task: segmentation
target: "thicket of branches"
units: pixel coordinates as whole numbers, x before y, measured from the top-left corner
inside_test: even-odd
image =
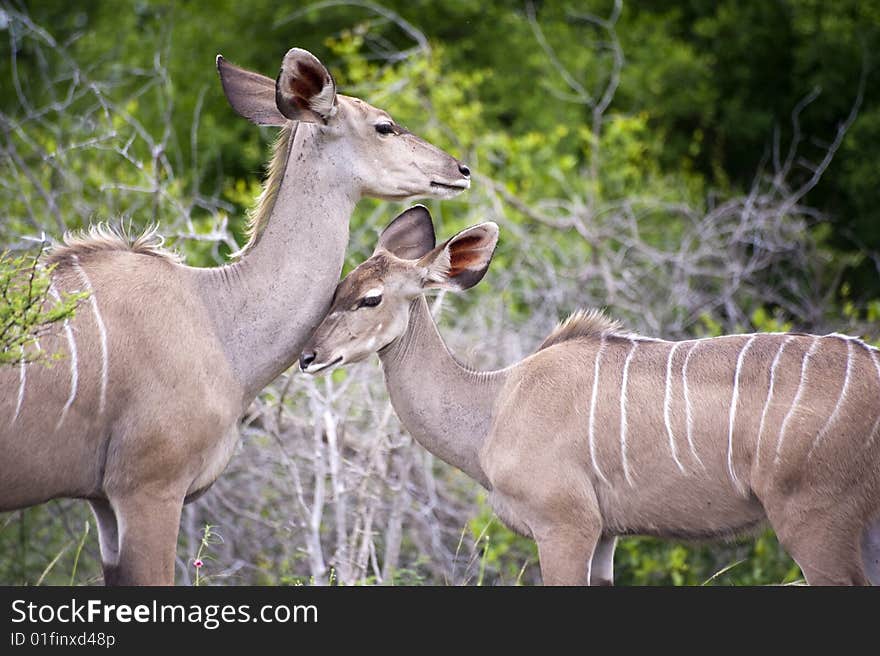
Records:
[[[574,14],[596,68],[586,80],[563,62],[531,2],[524,10],[555,101],[579,105],[588,121],[539,138],[480,129],[479,74],[444,71],[444,56],[415,26],[390,9],[369,2],[323,2],[320,6],[357,6],[353,27],[333,35],[326,48],[342,65],[336,76],[347,92],[386,108],[416,132],[457,153],[478,171],[475,186],[461,201],[433,205],[440,237],[470,223],[493,219],[503,228],[500,249],[486,279],[467,295],[438,297],[434,304],[443,335],[460,358],[482,368],[503,366],[530,353],[556,321],[578,307],[603,306],[635,331],[670,337],[797,325],[800,330],[868,332],[865,313],[831,316],[846,258],[830,254],[823,240],[823,217],[808,198],[837,153],[860,108],[865,83],[852,89],[851,109],[832,135],[805,135],[800,128],[802,112],[822,98],[812,91],[790,109],[790,126],[767,136],[767,154],[747,189],[718,191],[688,173],[675,176],[658,165],[660,144],[644,118],[612,111],[614,97],[628,69],[617,26],[622,4],[615,2],[607,14]],[[377,362],[372,361],[318,380],[288,372],[261,394],[242,421],[242,441],[228,469],[206,496],[183,510],[177,581],[193,582],[192,560],[202,548],[203,574],[213,583],[533,583],[539,581],[534,548],[493,521],[475,482],[432,458],[405,433],[390,406]],[[77,60],[71,53],[75,39],[64,43],[17,6],[2,5],[16,108],[0,112],[0,239],[15,251],[44,231],[53,236],[96,220],[119,218],[139,226],[158,220],[172,244],[197,265],[219,265],[241,239],[240,209],[256,195],[257,177],[224,181],[217,162],[199,156],[212,128],[231,117],[206,118],[200,110],[205,94],[219,94],[219,86],[199,89],[186,140],[172,126],[179,117],[169,83],[168,44],[157,51],[148,69]],[[99,574],[96,534],[84,535],[89,516],[79,502],[65,501],[6,516],[0,524],[0,581],[93,582]],[[730,563],[747,560],[725,576],[737,582],[777,582],[797,577],[797,570],[768,535],[755,542],[702,548],[640,540],[624,540],[618,559],[619,577],[626,582],[700,582]],[[377,233],[400,209],[387,203],[364,202],[353,220],[349,265],[371,252]],[[560,156],[560,143],[581,143],[582,159]],[[827,139],[820,153],[802,146],[812,137]],[[304,18],[295,12],[278,20],[289,28]],[[139,118],[145,112],[162,120],[149,126]],[[205,525],[216,527],[203,545]],[[25,77],[17,59],[27,57]]]

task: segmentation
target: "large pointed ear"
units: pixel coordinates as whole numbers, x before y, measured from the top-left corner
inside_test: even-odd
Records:
[[[336,113],[337,107],[336,85],[330,73],[316,57],[307,51],[299,48],[291,48],[284,57],[281,70],[275,84],[275,96],[277,108],[283,115],[292,120],[319,123],[324,123]]]
[[[244,69],[229,63],[221,55],[217,55],[216,64],[224,92],[230,104],[239,115],[259,125],[281,126],[287,123],[287,119],[278,110],[275,100],[275,82],[270,78]]]
[[[493,222],[486,222],[463,230],[446,242],[436,247],[420,259],[419,264],[427,270],[422,287],[442,289],[464,290],[476,285],[485,275],[497,244],[500,228]]]
[[[383,249],[402,259],[417,260],[433,249],[435,245],[435,234],[431,216],[427,208],[422,205],[415,205],[397,216],[381,234],[376,250]]]

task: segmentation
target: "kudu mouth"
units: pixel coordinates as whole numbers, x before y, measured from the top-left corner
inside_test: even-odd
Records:
[[[470,174],[471,174],[469,167],[457,160],[452,159],[455,168],[460,177],[447,178],[445,174],[429,176],[429,186],[434,195],[443,198],[450,198],[457,195],[470,188],[471,184]],[[421,167],[416,164],[416,168],[424,173],[428,173]]]
[[[463,178],[454,182],[431,180],[430,185],[431,195],[441,199],[450,199],[469,189],[471,181],[467,178]]]
[[[469,178],[464,178],[459,181],[453,182],[452,183],[446,182],[432,181],[430,184],[432,188],[451,190],[455,191],[457,193],[469,189],[471,183]]]
[[[343,363],[343,356],[340,356],[329,362],[314,362],[314,354],[311,354],[313,359],[308,358],[306,353],[303,353],[300,357],[300,367],[303,372],[312,375],[329,370]]]

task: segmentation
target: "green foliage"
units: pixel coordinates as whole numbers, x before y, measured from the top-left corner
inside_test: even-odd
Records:
[[[685,543],[641,537],[619,539],[615,555],[615,583],[624,585],[740,585],[785,584],[801,580],[800,570],[779,546],[772,531],[766,531],[752,539],[744,539],[735,543],[707,544]],[[481,577],[486,583],[501,584],[535,583],[540,581],[537,550],[532,540],[518,536],[504,527],[492,513],[482,497],[479,514],[471,521],[469,528],[482,564]]]
[[[47,504],[8,514],[0,520],[0,580],[12,585],[83,585],[94,584],[100,580],[100,560],[97,556],[96,532],[89,526],[93,520],[86,505],[80,502],[55,501]]]
[[[55,323],[72,317],[78,302],[87,297],[87,293],[66,294],[59,300],[49,299],[50,274],[51,270],[39,265],[38,255],[14,255],[4,251],[0,256],[0,366],[24,361],[28,362],[45,358],[47,353],[35,347],[35,340]]]
[[[475,172],[475,188],[457,200],[430,203],[439,236],[486,219],[503,221],[502,239],[483,293],[449,299],[455,315],[473,316],[477,304],[497,303],[514,333],[530,321],[547,328],[554,319],[536,301],[560,292],[563,283],[580,291],[552,307],[552,313],[597,300],[579,268],[603,249],[626,259],[628,235],[602,228],[605,214],[625,206],[648,248],[688,250],[693,218],[748,190],[762,164],[772,174],[776,133],[782,158],[794,134],[791,112],[816,87],[822,92],[800,118],[805,160],[814,161],[862,91],[858,117],[821,183],[803,200],[816,210],[804,233],[816,251],[788,251],[784,257],[809,259],[812,284],[827,291],[817,316],[798,316],[783,301],[802,292],[782,265],[765,275],[779,296],[745,295],[736,299],[742,314],[732,318],[713,305],[685,321],[681,298],[671,297],[659,324],[690,335],[716,335],[733,330],[780,331],[831,322],[880,340],[880,282],[875,263],[880,241],[880,195],[875,162],[880,143],[880,88],[875,67],[864,57],[880,48],[880,2],[793,0],[775,3],[626,1],[615,31],[625,58],[619,86],[601,122],[564,79],[561,66],[593,97],[607,84],[614,61],[607,34],[585,15],[610,16],[611,0],[537,3],[537,24],[559,65],[551,63],[522,4],[386,0],[381,3],[426,34],[428,45],[398,59],[387,54],[414,47],[401,27],[356,4],[317,8],[309,1],[302,8],[261,0],[245,3],[221,0],[208,5],[157,0],[83,3],[29,3],[30,17],[52,37],[33,36],[17,24],[0,28],[3,42],[13,43],[16,57],[0,56],[0,124],[5,128],[0,170],[1,239],[11,242],[44,228],[55,237],[93,221],[121,218],[140,226],[158,220],[190,265],[217,265],[234,246],[225,228],[241,243],[246,209],[254,203],[273,130],[256,128],[234,115],[222,95],[212,60],[218,51],[235,63],[273,76],[281,54],[294,45],[311,49],[329,65],[341,90],[389,110],[397,121],[466,161]],[[747,584],[792,582],[800,574],[769,533],[747,542],[709,547],[638,538],[621,539],[616,564],[618,582],[629,584]],[[84,512],[64,508],[70,531],[43,507],[7,516],[0,533],[0,582],[55,583],[94,581],[97,571],[92,534],[78,558]],[[70,316],[83,295],[47,302],[48,279],[33,257],[4,253],[0,260],[0,366],[36,357],[32,339],[49,325]],[[451,582],[534,583],[540,580],[534,543],[505,530],[481,497],[459,545],[466,565]],[[364,200],[353,218],[346,270],[363,259],[398,206]],[[253,564],[259,584],[308,584],[303,558],[265,546]],[[561,207],[594,223],[603,243],[580,238],[574,226],[557,229],[529,210]],[[397,585],[439,581],[413,544],[404,545],[409,559],[392,577]],[[665,259],[641,279],[643,299],[671,293],[659,280],[672,263]],[[811,171],[804,165],[788,183],[802,183]],[[597,299],[616,313],[619,299]],[[351,374],[340,370],[332,379],[338,385]],[[624,265],[607,275],[630,276]]]
[[[534,583],[539,580],[537,547],[533,541],[517,535],[505,527],[495,516],[487,502],[485,494],[481,494],[478,501],[479,512],[470,522],[468,528],[479,565],[478,572],[478,580],[481,584],[508,585],[527,583]]]
[[[210,524],[206,524],[203,529],[199,546],[192,564],[195,573],[194,578],[193,585],[197,587],[204,584],[209,580],[210,576],[202,571],[207,564],[205,560],[214,560],[211,551],[215,545],[222,543],[222,538],[217,531],[215,526]]]
[[[706,545],[676,543],[649,538],[629,538],[620,540],[615,557],[615,581],[626,585],[751,585],[792,583],[801,579],[800,571],[790,558],[781,550],[772,532],[767,531],[756,538],[735,543]]]

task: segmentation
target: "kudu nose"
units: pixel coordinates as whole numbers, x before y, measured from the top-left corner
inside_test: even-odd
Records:
[[[299,358],[299,362],[301,370],[306,370],[309,365],[315,361],[316,357],[316,352],[303,352]]]
[[[469,177],[471,172],[469,168],[464,164],[459,162],[458,167],[458,168],[461,174],[465,177]]]

